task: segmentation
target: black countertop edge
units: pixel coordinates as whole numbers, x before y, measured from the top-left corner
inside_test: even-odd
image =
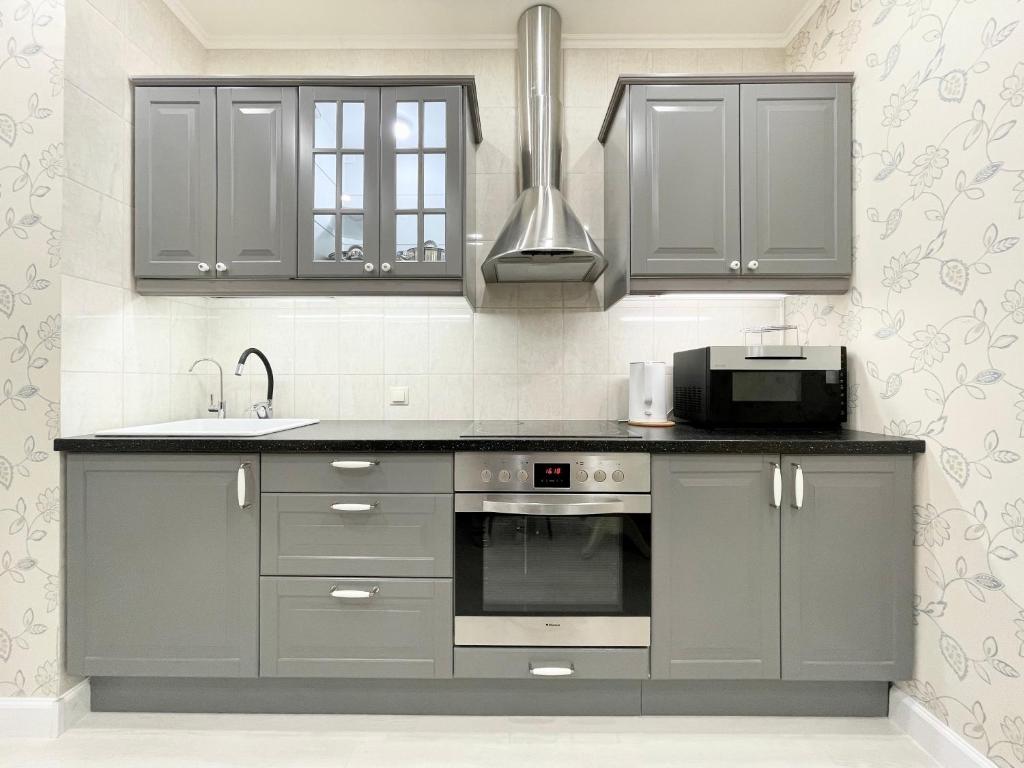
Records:
[[[662,430],[640,429],[640,439],[576,438],[464,438],[456,435],[438,436],[436,427],[431,436],[385,434],[377,437],[365,435],[327,436],[321,433],[333,430],[315,426],[254,438],[170,437],[136,438],[81,436],[54,440],[54,450],[65,452],[106,453],[226,453],[247,452],[276,453],[309,452],[441,452],[480,451],[643,452],[655,454],[688,453],[713,453],[736,454],[777,453],[829,455],[887,455],[924,453],[926,441],[851,431],[766,434],[762,432],[739,433],[732,431],[720,433],[683,426]]]

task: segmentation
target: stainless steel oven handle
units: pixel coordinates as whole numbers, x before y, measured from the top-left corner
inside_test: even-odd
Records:
[[[625,514],[625,503],[618,498],[595,497],[580,501],[540,501],[535,498],[509,497],[498,499],[485,497],[482,501],[482,511],[497,514],[549,516],[579,516],[592,515]]]

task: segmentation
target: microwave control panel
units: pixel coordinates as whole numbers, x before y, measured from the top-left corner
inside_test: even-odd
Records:
[[[645,453],[613,453],[595,454],[546,452],[540,453],[505,453],[474,452],[455,454],[455,491],[486,491],[527,493],[536,492],[611,493],[646,493],[650,491],[650,455]]]

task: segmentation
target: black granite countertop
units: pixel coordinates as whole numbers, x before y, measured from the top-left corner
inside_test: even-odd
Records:
[[[501,437],[470,438],[461,436],[470,431],[471,421],[322,421],[314,425],[258,437],[116,437],[87,435],[54,440],[56,451],[103,453],[199,452],[204,453],[244,452],[312,452],[505,451],[606,451],[668,453],[763,453],[883,455],[921,453],[925,451],[925,441],[849,430],[824,431],[703,429],[682,425],[666,428],[628,428],[640,434],[640,438],[622,439],[602,437],[515,438]]]

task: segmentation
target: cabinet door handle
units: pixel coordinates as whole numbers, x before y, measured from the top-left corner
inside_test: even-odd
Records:
[[[800,464],[793,464],[794,478],[794,496],[792,506],[795,510],[799,510],[803,507],[804,493],[804,474]]]
[[[368,590],[350,589],[343,589],[333,585],[329,593],[331,597],[343,599],[371,599],[377,595],[380,591],[380,586],[374,586]]]
[[[755,259],[750,261],[749,261],[747,265],[747,269],[751,271],[756,271],[759,266],[759,261]]]
[[[732,260],[729,265],[729,269],[733,271],[738,271],[741,267],[741,262],[738,260]]]
[[[370,504],[360,503],[336,503],[331,505],[331,510],[339,512],[367,512],[375,509],[379,504],[375,502]]]
[[[239,466],[236,478],[236,485],[237,501],[239,508],[244,510],[249,508],[252,504],[249,493],[250,484],[249,477],[251,470],[251,462],[242,462]]]
[[[381,271],[384,273],[389,273],[392,269],[392,265],[386,261],[381,264]]]
[[[215,267],[217,273],[223,273],[228,271],[228,266],[223,262],[216,262]]]
[[[780,464],[771,462],[772,472],[772,502],[771,506],[777,509],[781,508],[782,490],[782,476]]]
[[[364,272],[370,273],[374,271],[375,267],[373,263],[368,262],[363,265]]]
[[[209,264],[205,262],[201,262],[197,264],[197,270],[203,273],[209,272],[210,268]]]
[[[542,664],[534,665],[531,661],[529,664],[529,673],[534,676],[545,677],[561,677],[572,676],[575,671],[573,664],[564,665],[558,664]]]
[[[337,460],[331,462],[331,466],[337,469],[348,470],[367,469],[380,464],[380,460]]]

